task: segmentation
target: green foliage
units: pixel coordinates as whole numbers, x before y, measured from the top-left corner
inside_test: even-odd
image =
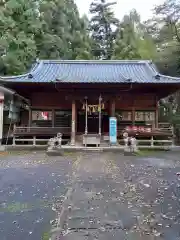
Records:
[[[154,60],[157,58],[157,52],[155,44],[153,41],[153,39],[148,34],[144,33],[144,37],[142,38],[138,38],[137,43],[138,47],[138,51],[140,55],[141,59],[145,59]]]
[[[37,0],[8,0],[4,3],[1,3],[0,8],[0,75],[8,75],[24,73],[32,64],[36,58],[47,59],[91,59],[92,57],[90,53],[91,51],[90,47],[91,41],[86,28],[87,23],[87,19],[79,17],[79,13],[73,0],[63,1],[65,0],[43,0],[37,3]]]
[[[179,1],[175,0],[165,0],[163,4],[156,6],[154,10],[154,17],[146,23],[146,27],[151,35],[153,36],[153,39],[157,47],[158,52],[158,56],[156,59],[156,63],[159,67],[160,71],[167,75],[179,76],[180,62],[179,56],[180,48],[180,27],[179,23],[180,11],[180,5]]]
[[[116,2],[109,2],[106,0],[95,0],[91,3],[90,8],[91,18],[90,23],[90,27],[89,27],[92,40],[92,52],[95,58],[98,59],[111,59],[113,52],[113,44],[117,34],[117,27],[119,23],[119,22],[114,16],[114,14],[111,8],[115,3]]]
[[[44,0],[40,2],[40,12],[41,20],[43,23],[42,33],[38,36],[37,41],[38,54],[40,58],[51,59],[77,59],[81,58],[86,59],[90,58],[90,42],[89,37],[86,31],[84,20],[79,17],[79,14],[76,6],[72,0],[67,1],[61,0],[57,1],[57,0]]]
[[[149,32],[153,37],[153,39],[157,47],[158,55],[156,59],[156,63],[158,67],[163,74],[174,76],[179,76],[180,70],[180,59],[179,55],[180,51],[180,26],[179,22],[180,14],[180,2],[177,0],[165,0],[163,4],[156,6],[154,10],[154,15],[153,19],[149,20],[146,26]],[[165,121],[170,122],[174,127],[176,136],[180,141],[180,93],[178,92],[172,96],[167,98],[163,101],[160,102],[159,109],[159,121]]]
[[[113,59],[140,59],[141,57],[138,50],[138,37],[136,32],[135,31],[135,26],[133,20],[132,20],[130,15],[126,15],[120,25],[119,30],[118,36],[115,42],[115,49],[113,57]]]
[[[118,32],[118,36],[115,42],[115,50],[113,55],[113,59],[132,59],[130,60],[137,59],[154,59],[156,54],[156,48],[154,43],[150,36],[148,34],[144,25],[140,22],[140,17],[137,12],[135,10],[131,11],[129,15],[125,15],[120,25]]]
[[[36,48],[35,35],[39,30],[41,26],[38,17],[38,13],[37,8],[36,1],[30,0],[29,1],[23,0],[8,0],[3,4],[1,4],[0,9],[1,14],[0,19],[0,70],[2,74],[17,74],[21,73],[27,69],[31,64],[36,57]]]

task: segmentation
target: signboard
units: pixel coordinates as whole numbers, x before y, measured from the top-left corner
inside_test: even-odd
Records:
[[[109,128],[110,142],[112,144],[116,144],[117,142],[117,119],[114,117],[110,117],[109,122]]]

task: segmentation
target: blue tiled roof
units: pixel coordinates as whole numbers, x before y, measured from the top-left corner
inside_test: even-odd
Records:
[[[56,82],[56,81],[64,83],[124,83],[128,82],[137,83],[180,83],[180,78],[171,77],[162,75],[158,73],[155,67],[151,61],[125,60],[88,60],[90,61],[84,60],[39,60],[32,69],[32,70],[25,74],[17,76],[1,77],[0,78],[1,81],[15,82],[35,82],[39,83],[48,82]]]

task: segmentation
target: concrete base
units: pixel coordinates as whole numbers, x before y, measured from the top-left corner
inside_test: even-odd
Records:
[[[3,146],[5,147],[5,151],[25,151],[23,150],[32,151],[43,150],[43,151],[47,150],[47,145],[34,145],[36,146],[32,145],[14,145],[16,146],[10,145],[6,145],[8,146]]]
[[[61,149],[59,150],[47,150],[46,153],[48,156],[63,156],[64,155],[64,151]]]
[[[137,153],[135,152],[130,152],[124,151],[124,156],[136,156]]]
[[[0,145],[0,152],[4,152],[6,149],[4,145]]]
[[[124,146],[120,145],[121,146],[109,146],[91,147],[86,147],[77,145],[73,146],[67,145],[62,145],[62,150],[63,152],[68,151],[119,151],[124,152]],[[47,148],[47,145],[34,145],[36,146],[30,145],[16,145],[14,146],[10,145],[4,146],[6,145],[2,145],[1,147],[0,145],[0,151],[4,151],[19,150],[19,151],[24,150],[45,150],[46,152]],[[180,151],[180,147],[174,147],[168,146],[170,147],[164,146],[152,146],[154,147],[148,146],[139,146],[138,149],[141,150],[145,149],[152,150],[167,150]]]

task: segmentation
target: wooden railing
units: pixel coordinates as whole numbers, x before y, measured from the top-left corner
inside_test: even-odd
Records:
[[[36,136],[31,137],[30,135],[29,138],[23,139],[25,138],[18,138],[17,136],[17,139],[14,135],[13,140],[13,141],[12,145],[15,146],[47,146],[48,144],[49,139],[44,138],[44,139],[36,137]],[[67,138],[63,138],[62,140],[62,144],[68,143],[71,140]]]
[[[152,125],[146,126],[147,125],[141,126],[130,126],[130,125],[123,128],[120,126],[119,125],[117,130],[118,132],[118,136],[121,136],[122,134],[122,132],[126,131],[133,135],[134,133],[135,135],[138,134],[140,136],[172,136],[174,131],[173,132],[173,128],[170,124],[166,123],[159,123],[157,128],[153,127]],[[128,128],[130,129],[127,129]]]
[[[143,147],[148,148],[159,148],[163,147],[164,148],[168,147],[172,147],[174,146],[174,142],[173,139],[159,140],[157,140],[152,137],[148,139],[145,139],[147,140],[141,139],[137,140],[138,147],[143,148]],[[122,139],[121,138],[118,142],[122,145],[124,145],[124,140]]]
[[[55,135],[59,132],[63,134],[70,134],[71,132],[71,127],[24,127],[20,126],[22,127],[15,127],[13,134],[16,136],[29,136],[44,135],[42,136],[49,135]]]

